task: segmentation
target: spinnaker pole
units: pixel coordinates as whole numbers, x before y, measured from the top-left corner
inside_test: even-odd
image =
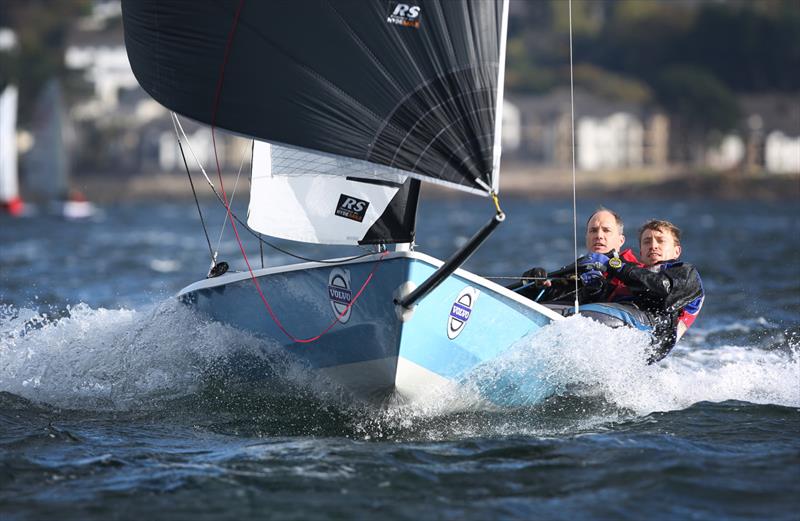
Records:
[[[443,282],[446,278],[467,261],[470,257],[490,235],[500,223],[504,221],[506,216],[497,203],[496,195],[492,194],[495,199],[497,211],[490,221],[486,224],[429,277],[419,286],[408,294],[394,301],[396,305],[409,310],[413,308],[417,302],[426,296]]]

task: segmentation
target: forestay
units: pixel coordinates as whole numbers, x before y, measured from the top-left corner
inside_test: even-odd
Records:
[[[503,0],[408,0],[404,2],[381,0],[304,0],[268,2],[252,0],[124,0],[123,7],[126,46],[133,71],[144,89],[167,108],[196,120],[271,143],[279,143],[363,161],[403,171],[404,175],[483,194],[496,187],[500,153],[499,128],[508,3]]]

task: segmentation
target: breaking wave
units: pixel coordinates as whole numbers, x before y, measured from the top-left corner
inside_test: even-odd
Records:
[[[83,303],[70,308],[56,317],[26,309],[16,310],[7,308],[0,310],[0,391],[8,392],[32,401],[65,408],[106,410],[111,409],[154,408],[165,402],[197,394],[213,382],[228,378],[231,386],[244,376],[269,377],[263,370],[279,371],[288,376],[295,370],[280,351],[251,336],[219,323],[203,320],[175,300],[170,299],[146,311],[93,309]],[[303,372],[297,372],[298,380]]]
[[[48,406],[86,410],[170,410],[187,408],[230,417],[238,433],[246,422],[249,432],[320,432],[311,424],[324,420],[364,438],[421,434],[427,438],[476,435],[489,432],[499,435],[569,431],[660,411],[683,410],[698,402],[738,401],[800,407],[800,348],[789,336],[767,348],[730,343],[712,346],[703,343],[714,331],[698,331],[659,364],[647,365],[647,337],[635,330],[611,330],[585,317],[573,317],[551,325],[518,342],[506,355],[480,367],[466,378],[462,388],[431,389],[427,399],[378,411],[350,404],[342,392],[284,356],[281,349],[219,323],[202,320],[172,299],[144,311],[95,309],[81,303],[55,316],[24,309],[0,308],[0,391]],[[488,405],[479,395],[487,387],[506,389],[515,397],[506,408]],[[556,396],[541,403],[534,375],[543,375],[558,391]],[[739,336],[764,325],[757,323],[719,327],[724,331],[744,329]],[[284,418],[276,428],[276,417]]]

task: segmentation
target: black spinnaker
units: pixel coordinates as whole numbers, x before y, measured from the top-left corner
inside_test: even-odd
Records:
[[[339,155],[400,169],[426,181],[441,182],[485,194],[494,186],[499,163],[499,132],[496,127],[502,92],[506,5],[503,0],[418,0],[414,2],[333,0],[262,1],[253,0],[124,0],[123,11],[126,45],[132,69],[143,88],[165,107],[192,119],[258,139]]]

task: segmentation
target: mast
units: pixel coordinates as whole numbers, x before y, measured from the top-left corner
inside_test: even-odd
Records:
[[[409,310],[420,300],[426,296],[438,286],[467,260],[489,236],[505,219],[505,214],[499,210],[486,225],[482,228],[463,246],[452,255],[449,259],[418,287],[405,296],[395,299],[395,304],[401,308]],[[405,316],[400,309],[398,315]]]

